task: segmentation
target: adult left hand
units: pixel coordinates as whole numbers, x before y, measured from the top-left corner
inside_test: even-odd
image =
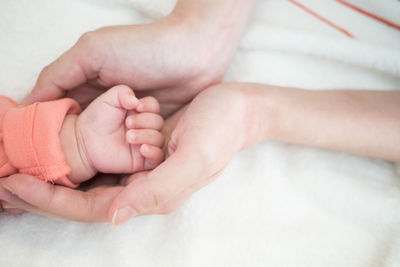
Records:
[[[260,118],[257,114],[257,95],[252,94],[253,90],[247,90],[253,85],[248,85],[236,83],[228,83],[214,86],[200,93],[187,108],[181,111],[166,122],[164,133],[169,140],[167,149],[169,157],[153,171],[137,173],[123,180],[126,186],[122,192],[116,197],[111,206],[109,218],[114,224],[121,224],[136,216],[151,214],[165,214],[174,211],[186,199],[194,193],[218,177],[229,162],[235,153],[252,144],[261,141],[263,131]]]
[[[27,211],[51,217],[58,217],[75,221],[92,222],[104,222],[108,220],[108,210],[113,200],[123,189],[119,184],[119,177],[112,175],[101,175],[91,180],[91,184],[87,186],[85,191],[78,190],[48,183],[31,176],[23,174],[15,174],[8,177],[0,179],[0,197],[7,206],[13,207],[4,209],[9,213],[18,214]]]

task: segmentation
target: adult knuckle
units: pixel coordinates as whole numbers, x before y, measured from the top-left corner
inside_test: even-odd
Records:
[[[159,209],[159,214],[161,214],[165,215],[173,213],[177,208],[177,206],[168,204],[166,205],[165,205]]]
[[[102,41],[103,35],[100,31],[91,31],[83,34],[78,41],[76,45],[77,50],[81,56],[80,62],[96,72],[100,71],[100,70],[103,65],[104,61],[104,57],[103,53],[105,42]]]
[[[88,31],[81,35],[81,36],[78,41],[79,44],[82,44],[87,46],[91,46],[97,42],[99,38],[99,36],[98,32],[94,31]]]
[[[38,80],[40,81],[44,79],[46,77],[49,72],[51,67],[50,65],[46,65],[41,71],[39,75],[39,76]]]

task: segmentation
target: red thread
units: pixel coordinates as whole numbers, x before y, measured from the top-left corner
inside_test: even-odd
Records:
[[[332,27],[341,32],[347,36],[351,38],[354,38],[354,36],[346,30],[343,28],[335,24],[318,14],[312,10],[308,8],[302,4],[294,0],[288,0],[288,1],[302,9],[311,15],[325,23]]]
[[[343,0],[335,0],[338,2],[358,12],[362,14],[378,21],[385,24],[390,27],[400,30],[400,25],[396,25],[396,24],[389,21],[385,19],[371,13],[358,7],[351,4]]]

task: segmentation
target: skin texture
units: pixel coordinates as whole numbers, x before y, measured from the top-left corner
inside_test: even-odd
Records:
[[[50,216],[60,216],[64,218],[89,222],[110,221],[114,216],[114,209],[119,208],[118,204],[134,203],[134,209],[141,214],[160,213],[164,214],[172,211],[194,192],[214,180],[230,160],[232,156],[246,144],[246,132],[242,124],[247,122],[246,105],[247,99],[240,90],[226,90],[218,86],[209,89],[200,94],[188,107],[166,121],[164,133],[172,138],[168,146],[169,156],[166,161],[150,172],[146,171],[122,179],[120,185],[96,187],[85,192],[48,184],[26,175],[14,175],[0,180],[3,189],[7,189],[0,192],[0,197],[10,203],[19,208]],[[226,110],[230,109],[234,104],[235,108],[228,119]],[[123,222],[114,218],[114,223],[118,224]],[[230,128],[229,135],[223,134]],[[65,201],[71,204],[65,206]]]
[[[233,57],[245,28],[249,16],[256,1],[240,0],[233,4],[228,0],[221,0],[216,5],[214,1],[206,0],[180,0],[171,15],[150,24],[104,27],[94,31],[85,33],[71,49],[67,51],[56,60],[43,69],[31,94],[24,99],[22,103],[30,103],[59,98],[65,96],[74,98],[84,107],[103,91],[118,84],[124,84],[134,89],[138,97],[153,96],[161,103],[161,114],[166,117],[184,104],[192,100],[195,95],[210,85],[220,82]]]
[[[72,171],[68,177],[74,183],[78,184],[92,178],[97,172],[110,173],[133,173],[154,168],[164,159],[161,148],[164,142],[164,138],[160,131],[164,121],[158,113],[159,109],[159,104],[154,98],[148,97],[138,100],[131,89],[126,86],[120,85],[110,89],[97,98],[79,115],[69,115],[64,122],[60,135],[61,144],[68,163],[71,167]],[[139,105],[141,112],[137,111]],[[129,113],[129,120],[126,119]]]
[[[151,24],[107,27],[84,34],[75,45],[56,60],[43,69],[32,92],[23,100],[23,104],[56,99],[65,96],[74,98],[84,107],[105,90],[119,84],[125,84],[135,90],[138,97],[154,96],[160,103],[162,116],[167,117],[182,106],[190,101],[200,92],[206,88],[220,82],[234,56],[257,0],[240,0],[232,2],[231,0],[180,0],[171,14]],[[21,175],[15,175],[1,180],[3,187],[0,191],[0,198],[7,202],[7,210],[12,206],[51,216],[56,216],[74,220],[93,221],[107,221],[109,202],[122,188],[117,186],[90,190],[85,192],[39,183],[32,177]],[[4,188],[17,192],[16,186],[33,189],[29,191],[18,191],[17,195],[25,201],[17,204],[15,199],[7,201],[11,196]],[[76,205],[70,205],[73,198]],[[8,184],[9,180],[14,185]]]
[[[15,207],[51,216],[58,216],[70,219],[90,222],[97,221],[112,221],[116,224],[120,224],[135,216],[150,214],[165,214],[173,211],[186,199],[195,192],[215,179],[236,152],[264,140],[282,141],[315,146],[395,161],[400,161],[399,147],[400,125],[399,92],[337,90],[333,91],[312,91],[256,84],[236,83],[227,83],[214,86],[200,93],[188,106],[183,108],[166,121],[163,130],[167,143],[168,158],[154,170],[141,172],[119,179],[115,178],[99,177],[96,187],[89,188],[86,192],[77,191],[59,186],[54,186],[26,175],[16,175],[0,180],[0,197]],[[70,203],[69,207],[64,206],[65,201]],[[317,132],[313,129],[326,129]]]
[[[350,90],[331,90],[317,91],[259,85],[254,85],[261,90],[265,90],[270,97],[269,106],[275,112],[271,115],[273,126],[265,130],[262,139],[279,141],[318,147],[397,162],[400,162],[400,93],[396,91]]]
[[[400,92],[340,90],[330,91],[312,91],[255,84],[228,83],[214,86],[199,94],[189,106],[176,115],[180,119],[174,118],[168,122],[164,134],[170,136],[167,149],[169,158],[153,171],[135,174],[126,179],[127,186],[112,203],[109,215],[114,224],[121,224],[133,217],[146,214],[168,213],[176,209],[185,199],[218,176],[235,153],[258,142],[267,140],[280,141],[314,146],[394,161],[400,161]],[[176,123],[176,126],[167,127],[169,123]],[[320,131],[314,129],[325,129]],[[180,166],[179,171],[176,166]]]

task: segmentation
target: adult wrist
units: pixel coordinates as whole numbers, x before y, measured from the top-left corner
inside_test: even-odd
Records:
[[[258,0],[237,0],[233,1],[229,0],[221,0],[217,1],[211,0],[178,0],[177,4],[168,17],[176,18],[178,22],[183,22],[183,24],[191,24],[192,27],[206,26],[214,26],[212,27],[202,27],[205,29],[218,31],[222,27],[227,27],[231,26],[232,30],[240,31],[244,27],[245,27],[250,16]]]
[[[247,120],[246,119],[247,139],[243,148],[251,146],[263,141],[274,141],[278,140],[281,115],[280,108],[283,103],[279,103],[284,99],[280,96],[279,87],[253,83],[249,83],[242,86],[243,94],[246,100]]]
[[[179,0],[173,11],[166,17],[160,21],[168,21],[172,27],[178,28],[182,32],[183,42],[190,42],[190,46],[199,59],[197,63],[205,71],[213,71],[214,73],[219,70],[223,70],[220,78],[222,77],[229,66],[237,49],[248,24],[249,19],[258,0],[239,0],[235,1],[227,0],[221,0],[217,1],[211,0]],[[212,69],[209,65],[212,64]]]

